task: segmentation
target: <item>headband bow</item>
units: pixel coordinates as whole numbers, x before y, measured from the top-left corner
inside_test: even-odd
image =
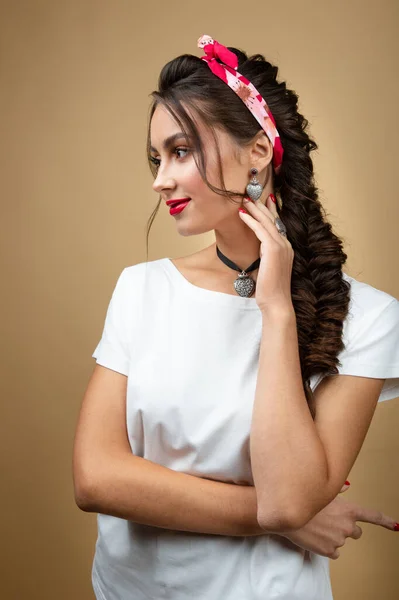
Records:
[[[276,125],[275,120],[265,100],[249,80],[237,71],[238,61],[237,55],[208,35],[203,35],[198,39],[197,46],[205,51],[205,55],[200,58],[206,61],[212,72],[228,85],[240,98],[251,112],[262,128],[273,145],[273,165],[276,173],[280,172],[283,154],[283,150],[279,134]],[[216,59],[219,59],[223,64],[219,63]]]
[[[231,52],[228,48],[204,34],[198,41],[198,46],[204,49],[206,55],[200,58],[207,62],[212,71],[227,83],[227,79],[225,73],[227,67],[231,74],[235,74],[238,67],[238,59],[235,53]],[[224,67],[215,59],[217,58],[224,63]]]

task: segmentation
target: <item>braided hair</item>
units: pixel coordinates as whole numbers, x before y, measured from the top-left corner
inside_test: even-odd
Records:
[[[325,211],[318,198],[318,191],[315,185],[313,164],[310,153],[318,147],[307,131],[308,121],[298,111],[298,95],[287,88],[286,83],[277,81],[278,68],[267,61],[261,53],[249,57],[240,49],[229,47],[238,57],[238,71],[250,80],[266,101],[274,117],[284,151],[283,160],[279,174],[274,174],[274,191],[279,215],[285,225],[294,254],[291,282],[291,295],[296,318],[300,363],[304,391],[313,420],[315,416],[314,396],[310,388],[310,378],[315,375],[337,375],[338,354],[345,348],[342,338],[343,322],[348,312],[350,296],[350,284],[343,278],[342,267],[348,257],[343,250],[343,241],[333,233]],[[157,169],[150,157],[150,122],[157,106],[162,105],[193,140],[195,161],[202,178],[211,190],[234,201],[246,194],[225,189],[220,153],[215,128],[225,130],[239,147],[248,145],[261,128],[243,102],[228,86],[212,73],[207,64],[198,57],[190,54],[183,54],[167,63],[162,69],[158,81],[158,90],[151,93],[154,102],[150,108],[147,144],[147,155],[151,172],[155,177]],[[213,134],[217,151],[219,173],[223,187],[217,188],[207,180],[204,147],[196,125],[186,108],[200,119]],[[162,201],[161,197],[147,223],[147,261],[148,257],[148,238],[152,224]]]

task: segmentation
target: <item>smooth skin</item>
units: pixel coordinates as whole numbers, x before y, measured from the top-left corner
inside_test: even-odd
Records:
[[[224,483],[177,472],[132,454],[126,430],[126,395],[127,377],[97,364],[87,386],[77,424],[73,454],[73,475],[76,503],[82,510],[107,514],[151,526],[181,531],[234,536],[263,535],[269,532],[259,526],[256,487]],[[159,165],[153,188],[164,199],[190,197],[191,201],[186,209],[174,218],[178,233],[184,237],[214,231],[217,243],[193,255],[175,261],[188,279],[193,275],[196,285],[218,290],[230,293],[235,274],[217,258],[215,248],[216,244],[224,254],[239,265],[250,265],[259,255],[260,240],[248,223],[249,217],[239,217],[237,207],[209,190],[201,178],[193,159],[189,141],[181,138],[172,148],[164,149],[163,141],[180,130],[179,126],[163,108],[158,106],[152,118],[151,139]],[[288,538],[298,546],[336,558],[336,549],[350,536],[357,540],[360,532],[356,521],[369,522],[393,530],[395,521],[378,511],[371,510],[346,502],[338,496],[340,484],[333,499],[308,522],[296,530],[271,532]],[[231,189],[244,189],[251,167],[257,167],[264,190],[260,201],[263,205],[273,189],[273,177],[270,163],[273,151],[267,138],[261,131],[248,148],[237,148],[222,131],[219,137],[223,159],[226,188]],[[220,184],[215,169],[214,142],[203,123],[198,123],[208,158],[208,177],[216,185]],[[323,412],[321,404],[325,404],[326,384],[324,379],[315,390],[320,431],[328,431],[330,415],[328,408]],[[374,388],[365,419],[371,419],[376,391]]]
[[[368,509],[337,497],[299,530],[287,532],[268,532],[261,528],[257,519],[257,503],[255,487],[225,483],[177,472],[132,454],[126,427],[126,401],[127,377],[96,363],[84,396],[76,429],[73,452],[73,478],[76,503],[82,511],[106,514],[150,526],[174,530],[218,535],[241,536],[263,535],[273,533],[288,538],[296,545],[334,559],[339,557],[338,547],[343,546],[348,536],[358,540],[362,532],[355,521],[363,521],[393,530],[395,524],[393,519],[374,509]]]
[[[291,278],[294,253],[289,240],[278,232],[273,220],[279,215],[276,206],[269,196],[266,203],[248,201],[245,206],[249,214],[239,212],[240,217],[254,232],[261,243],[260,252],[261,258],[256,288],[256,300],[262,315],[262,333],[250,439],[251,464],[259,507],[259,522],[265,529],[281,527],[286,530],[299,529],[331,502],[340,491],[360,451],[373,417],[385,379],[342,375],[326,376],[313,393],[317,402],[316,419],[312,419],[305,397],[300,367],[296,318],[291,298]],[[273,498],[269,497],[273,489]]]

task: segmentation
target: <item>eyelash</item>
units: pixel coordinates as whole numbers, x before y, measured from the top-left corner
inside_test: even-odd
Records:
[[[155,168],[159,168],[160,164],[161,161],[151,156],[150,155],[149,160],[157,167]],[[175,147],[172,153],[174,154],[181,151],[186,152],[188,153],[190,149],[186,148]]]

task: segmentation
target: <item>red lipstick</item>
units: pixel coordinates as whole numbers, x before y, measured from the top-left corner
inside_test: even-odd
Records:
[[[173,205],[177,203],[185,201],[188,201],[192,198],[184,197],[186,198],[174,199],[173,199],[166,201],[166,205],[169,206]]]
[[[186,200],[188,201],[183,201],[176,205],[175,204],[170,208],[169,212],[171,216],[178,214],[184,210],[184,209],[188,204],[190,200]]]

